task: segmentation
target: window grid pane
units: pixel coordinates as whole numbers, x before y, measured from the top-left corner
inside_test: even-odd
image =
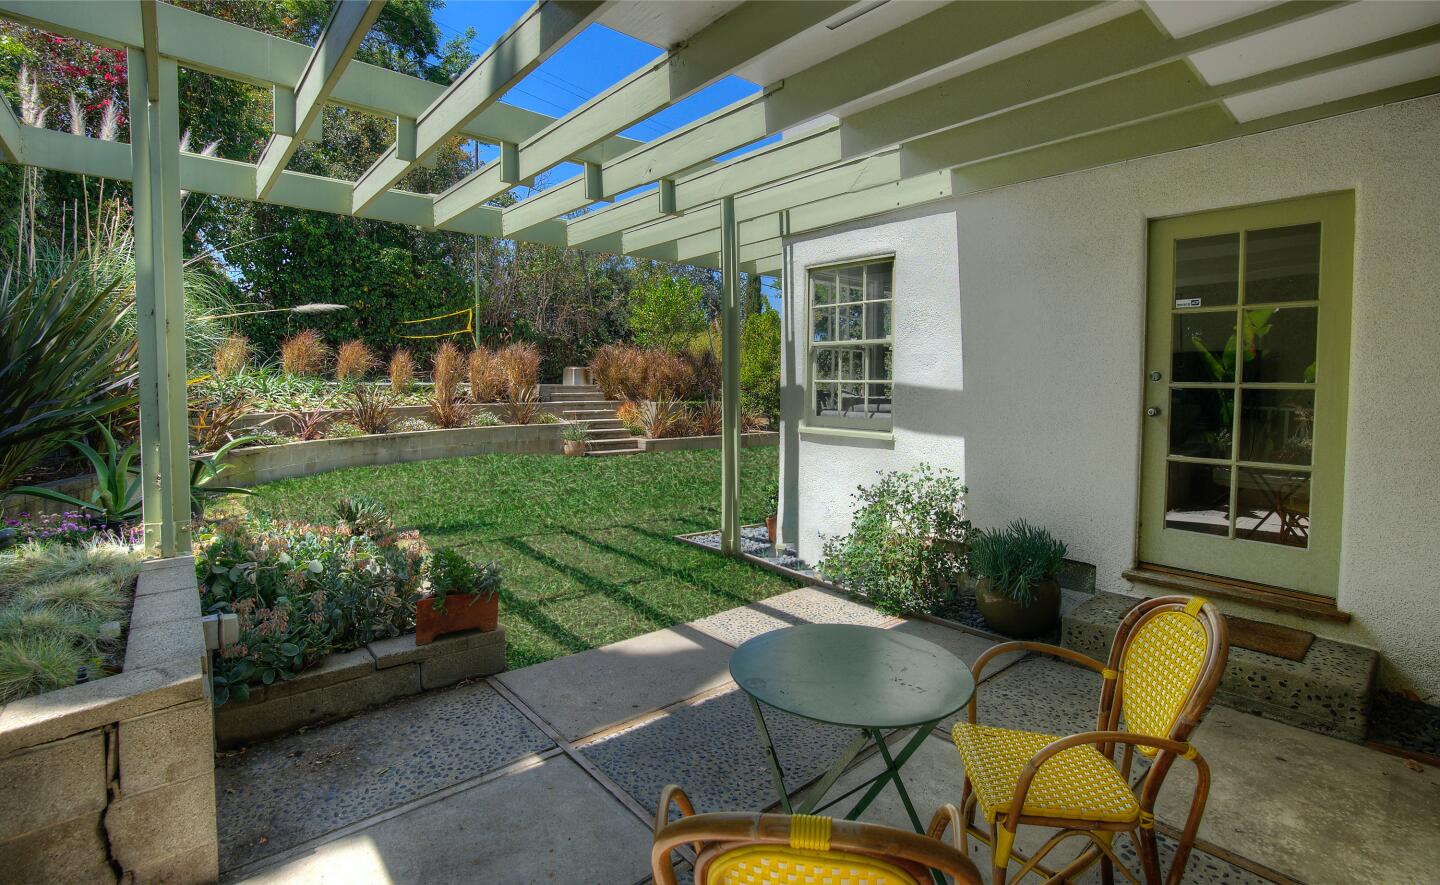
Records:
[[[892,298],[893,261],[889,260],[811,272],[811,355],[809,367],[812,390],[812,417],[866,422],[878,418],[888,422],[891,413],[893,336],[891,305]]]

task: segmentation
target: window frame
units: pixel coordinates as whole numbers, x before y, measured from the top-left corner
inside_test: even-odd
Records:
[[[832,432],[889,437],[893,431],[895,330],[896,326],[895,288],[896,256],[892,253],[877,253],[861,257],[816,263],[805,267],[805,307],[804,318],[806,343],[805,354],[805,412],[800,423],[801,431]],[[842,302],[862,305],[862,325],[865,321],[863,305],[884,303],[889,305],[889,332],[885,337],[819,342],[815,341],[815,312],[817,308],[834,307],[842,303],[833,300],[829,305],[817,305],[815,295],[816,278],[819,274],[888,263],[890,270],[889,298],[869,298],[866,278],[862,276],[860,300]],[[830,384],[831,380],[817,381],[816,362],[818,352],[825,350],[838,350],[846,348],[887,347],[890,353],[891,370],[889,379],[871,378],[868,366],[863,377],[854,381],[866,388],[863,398],[868,402],[868,384],[888,384],[890,388],[890,403],[892,411],[884,417],[819,416],[817,408],[818,384]],[[846,379],[839,379],[838,373],[834,383],[843,383]]]

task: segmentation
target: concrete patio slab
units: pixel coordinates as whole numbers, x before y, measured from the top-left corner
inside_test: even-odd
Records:
[[[731,649],[723,643],[685,624],[495,676],[568,740],[575,740],[724,684],[729,680],[728,660]]]
[[[1083,668],[1040,656],[1031,656],[1012,665],[992,678],[986,679],[977,691],[979,721],[1008,728],[1056,734],[1068,734],[1095,729],[1102,683],[1098,674]],[[965,717],[963,712],[943,722],[940,728],[947,736],[955,722]]]
[[[1199,836],[1311,885],[1364,881],[1393,883],[1435,881],[1440,861],[1440,770],[1296,727],[1214,705],[1192,739],[1211,767],[1212,785]],[[1194,779],[1188,765],[1176,763],[1156,810],[1160,819],[1180,826]]]
[[[650,836],[648,828],[563,754],[526,769],[415,808],[314,847],[302,855],[256,871],[239,881],[293,885],[347,884],[360,882],[411,883],[448,882],[483,882],[487,885],[592,885],[596,883],[636,883],[648,875]]]
[[[920,619],[908,619],[894,625],[891,629],[912,635],[940,646],[965,662],[968,666],[972,666],[980,655],[999,643],[964,631]],[[1001,655],[989,663],[982,677],[982,683],[987,682],[1009,667],[1025,657],[1026,652],[1014,652]]]
[[[777,801],[751,708],[741,692],[737,689],[668,712],[662,716],[579,747],[582,753],[643,806],[654,813],[660,790],[669,783],[681,784],[700,810],[762,810]],[[790,790],[794,791],[827,769],[856,733],[850,730],[816,723],[766,708],[765,717]]]
[[[692,622],[691,626],[734,647],[753,637],[782,628],[805,623],[842,623],[883,627],[897,623],[898,619],[838,593],[814,587],[804,587],[738,608],[732,609]]]
[[[220,757],[215,768],[222,871],[239,867],[441,789],[484,774],[555,745],[487,684],[474,683],[405,700],[337,723],[252,746],[246,752]]]

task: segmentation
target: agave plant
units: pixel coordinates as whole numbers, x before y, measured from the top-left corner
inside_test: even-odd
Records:
[[[119,289],[121,279],[116,276],[97,286],[86,264],[72,261],[62,274],[42,286],[34,276],[23,286],[10,274],[0,284],[0,490],[8,487],[16,477],[68,440],[79,436],[97,419],[134,405],[135,354],[132,341],[119,334],[132,307]]]
[[[255,491],[241,487],[211,485],[212,481],[231,467],[225,460],[232,449],[257,441],[258,437],[246,436],[231,440],[212,453],[191,458],[190,497],[193,517],[197,519],[203,516],[205,503],[211,499],[229,494],[255,495]]]
[[[26,494],[66,504],[95,514],[96,520],[113,529],[139,518],[141,511],[141,479],[135,461],[139,445],[133,442],[122,449],[105,425],[97,425],[104,441],[104,454],[81,441],[72,439],[69,444],[89,461],[96,474],[96,487],[86,501],[53,489],[37,486],[21,486],[11,490],[17,494]]]

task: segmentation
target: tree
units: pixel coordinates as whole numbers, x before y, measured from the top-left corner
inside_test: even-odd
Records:
[[[742,409],[762,413],[773,420],[778,419],[781,345],[780,316],[775,310],[765,310],[747,317],[741,333],[740,378]]]
[[[687,347],[694,338],[705,331],[706,318],[702,303],[703,292],[699,286],[687,279],[660,273],[652,273],[644,278],[630,293],[630,312],[629,323],[633,340],[640,346],[677,350]]]

